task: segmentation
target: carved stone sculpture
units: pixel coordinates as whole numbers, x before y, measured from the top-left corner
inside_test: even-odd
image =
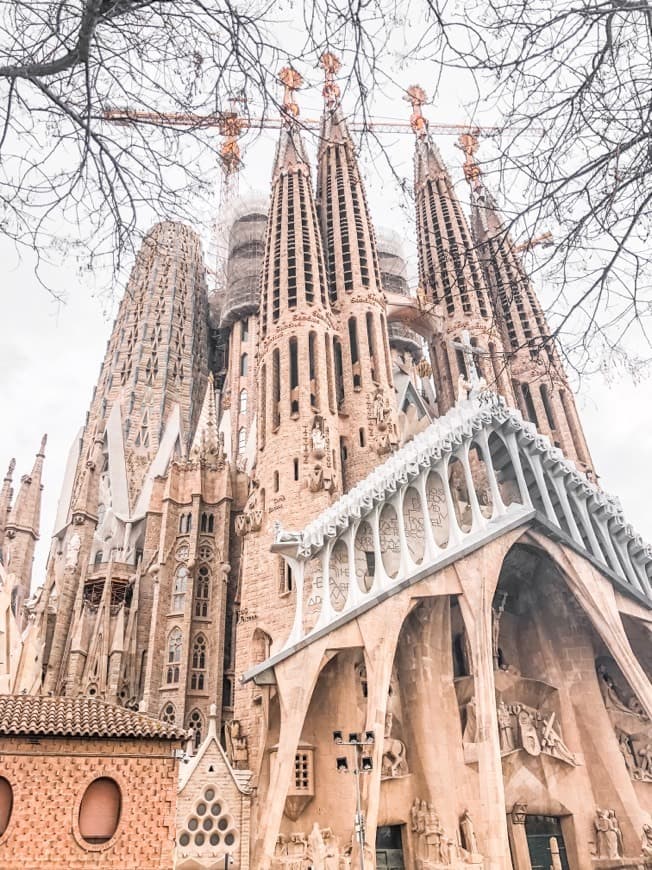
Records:
[[[642,855],[646,858],[652,858],[652,825],[648,824],[643,824],[642,841]]]
[[[516,748],[512,716],[505,703],[501,700],[498,705],[497,712],[501,752],[508,752],[512,751]]]
[[[244,770],[248,769],[248,745],[246,736],[242,735],[240,721],[234,719],[225,723],[225,737],[227,745],[227,754],[233,768],[239,770]]]
[[[71,537],[66,549],[65,566],[67,570],[74,570],[77,565],[79,557],[79,553],[81,546],[81,539],[79,534],[75,533]]]
[[[381,776],[384,778],[392,778],[406,775],[408,772],[405,744],[399,739],[391,736],[393,716],[389,711],[386,716]]]
[[[460,821],[460,828],[463,847],[472,854],[478,854],[479,850],[472,819],[467,808],[464,813]]]
[[[616,859],[623,856],[622,845],[622,834],[614,810],[602,809],[597,809],[594,824],[596,832],[596,849],[598,858]]]
[[[253,478],[250,482],[250,491],[242,513],[239,517],[236,518],[235,529],[236,533],[239,537],[243,537],[250,532],[260,530],[262,523],[264,512],[258,481]]]

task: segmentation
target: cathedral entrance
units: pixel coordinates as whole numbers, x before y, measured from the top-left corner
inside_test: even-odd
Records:
[[[569,870],[565,845],[562,832],[560,819],[554,816],[534,815],[528,815],[526,819],[525,830],[532,870],[549,870],[553,868],[563,870]],[[551,842],[552,838],[556,840],[557,850]]]
[[[401,826],[397,825],[391,826],[382,826],[377,828],[376,839],[376,864],[377,870],[404,870],[405,866],[404,862],[403,853],[402,833]]]

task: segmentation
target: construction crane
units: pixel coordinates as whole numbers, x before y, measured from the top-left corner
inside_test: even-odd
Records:
[[[285,88],[280,117],[250,116],[237,110],[240,102],[245,109],[247,101],[243,98],[231,98],[229,110],[207,115],[181,113],[138,111],[127,108],[106,107],[101,115],[104,121],[123,126],[137,124],[191,130],[217,129],[222,139],[218,152],[222,174],[217,213],[212,227],[210,256],[216,266],[208,270],[213,274],[218,291],[225,280],[225,258],[223,254],[226,244],[221,218],[225,208],[238,194],[239,171],[243,164],[239,140],[249,130],[280,129],[292,119],[305,129],[318,130],[322,122],[316,118],[303,118],[298,122],[299,108],[294,99],[294,93],[304,83],[299,73],[287,66],[279,73],[279,79]],[[425,92],[418,86],[411,86],[406,92],[405,99],[412,104],[413,114],[408,122],[369,119],[364,122],[351,122],[347,125],[352,132],[377,135],[394,134],[412,134],[423,135],[425,129],[435,130],[438,134],[477,137],[480,132],[489,135],[500,132],[499,127],[480,127],[468,124],[427,123],[421,112],[421,107],[426,101]],[[326,79],[323,91],[327,104],[332,108],[339,99],[340,90],[334,79],[341,65],[333,53],[325,53],[321,59]]]

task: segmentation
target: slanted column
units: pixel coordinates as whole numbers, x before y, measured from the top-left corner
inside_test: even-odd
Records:
[[[484,870],[506,870],[509,852],[504,786],[496,710],[492,632],[492,603],[503,559],[514,536],[509,534],[459,561],[454,567],[464,592],[459,601],[473,659],[474,692],[477,721],[477,742],[479,774],[479,801],[483,816],[475,818],[479,847],[484,857]]]

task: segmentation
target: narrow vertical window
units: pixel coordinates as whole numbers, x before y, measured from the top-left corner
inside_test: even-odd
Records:
[[[248,318],[246,318],[241,321],[241,341],[244,342],[248,341],[249,335],[249,331]]]
[[[248,373],[248,353],[242,353],[240,360],[240,376],[246,376]]]
[[[357,329],[357,322],[355,318],[351,317],[348,322],[349,341],[352,370],[352,378],[354,390],[360,389],[361,385],[361,375],[359,353]]]
[[[388,335],[385,318],[383,314],[380,315],[381,323],[381,338],[383,346],[385,358],[387,377],[387,383],[391,386],[393,382],[392,378],[391,359],[389,349]]]
[[[177,567],[175,574],[172,602],[172,612],[182,612],[184,609],[188,574],[188,570],[186,566],[182,564]]]
[[[313,332],[309,332],[309,366],[310,388],[310,398],[311,410],[319,411],[319,384],[318,375],[317,352],[317,335]]]
[[[278,348],[273,351],[272,370],[272,427],[275,431],[280,424],[280,352]]]
[[[296,457],[293,461],[293,476],[295,481],[299,481],[299,461]]]
[[[246,414],[247,410],[248,397],[247,390],[243,388],[240,392],[240,396],[239,409],[240,414]]]
[[[240,456],[244,454],[246,447],[246,431],[245,427],[241,427],[238,431],[238,455]]]
[[[334,385],[333,357],[332,350],[331,337],[326,333],[325,338],[326,372],[327,376],[328,401],[329,411],[333,414],[336,409],[336,405]]]
[[[207,647],[205,636],[201,634],[195,638],[193,645],[191,664],[191,690],[200,691],[204,690],[205,684]]]
[[[341,410],[343,406],[345,397],[343,371],[342,349],[339,339],[333,338],[334,364],[335,385],[336,395],[337,409]]]
[[[290,407],[291,415],[298,415],[299,411],[299,379],[298,356],[298,343],[296,337],[292,337],[289,342],[290,364]]]
[[[266,402],[267,392],[267,370],[266,365],[263,365],[261,370],[259,386],[260,386],[260,402],[258,410],[260,423],[259,430],[260,435],[259,440],[260,450],[264,449],[266,438],[266,430],[267,408]]]
[[[549,425],[552,431],[556,429],[555,419],[550,399],[548,388],[545,384],[540,385],[540,393],[546,416]]]
[[[167,669],[166,684],[175,684],[179,682],[182,644],[182,634],[180,628],[176,627],[170,632],[168,639]]]
[[[371,374],[372,380],[376,383],[378,382],[377,375],[377,368],[376,351],[374,335],[373,316],[371,312],[366,312],[366,324],[367,340],[370,360]]]
[[[274,471],[273,478],[273,484],[274,492],[278,492],[279,490],[279,473],[278,471]]]
[[[538,419],[534,403],[529,384],[524,381],[521,385],[522,394],[525,404],[528,419],[538,427],[539,425]]]

